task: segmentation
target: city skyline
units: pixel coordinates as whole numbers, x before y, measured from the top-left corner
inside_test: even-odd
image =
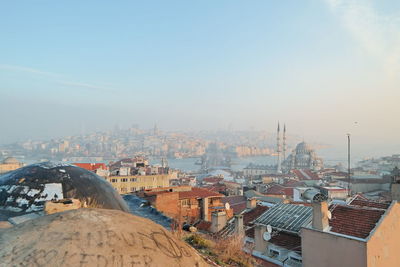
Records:
[[[354,149],[361,154],[389,155],[399,151],[400,143],[397,137],[400,127],[397,123],[400,72],[400,4],[395,1],[331,1],[292,3],[258,1],[252,3],[220,1],[190,4],[177,1],[145,3],[122,2],[118,4],[91,2],[38,3],[1,3],[0,27],[4,40],[0,45],[0,109],[4,115],[0,144],[29,139],[58,137],[79,134],[84,126],[86,132],[111,129],[116,123],[125,126],[137,123],[148,129],[156,122],[163,130],[191,130],[252,129],[273,131],[278,120],[287,124],[291,133],[304,137],[305,141],[325,143],[336,146],[339,154],[345,152],[346,133],[351,133],[354,138]]]

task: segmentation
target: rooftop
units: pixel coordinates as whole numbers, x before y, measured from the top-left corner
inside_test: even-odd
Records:
[[[246,197],[244,196],[228,196],[221,199],[221,200],[223,204],[228,203],[230,204],[230,206],[233,210],[234,214],[239,214],[244,210],[246,209]]]
[[[252,224],[252,222],[260,216],[269,209],[269,208],[270,207],[257,205],[255,208],[248,211],[243,214],[243,221],[244,225],[248,225]]]
[[[193,187],[191,191],[185,191],[179,192],[179,199],[199,198],[214,197],[223,197],[224,195],[217,193],[213,191],[201,188],[195,187]]]
[[[387,209],[390,205],[390,203],[384,203],[368,200],[359,196],[357,196],[352,200],[350,201],[349,205],[353,206],[368,207],[382,209]]]
[[[207,178],[203,178],[202,182],[205,183],[209,183],[213,184],[223,181],[224,178],[222,177],[205,177]]]
[[[347,206],[338,205],[333,208],[332,213],[332,218],[329,223],[331,227],[330,231],[337,233],[351,236],[364,239],[368,237],[371,232],[375,227],[382,216],[386,210],[384,209],[367,208],[363,207]]]
[[[254,190],[249,190],[245,192],[244,191],[244,195],[248,198],[254,198],[258,200],[273,203],[282,203],[283,201],[283,199],[282,198],[274,197],[267,196]]]
[[[278,232],[274,233],[273,231],[272,236],[272,238],[268,241],[273,244],[284,248],[288,250],[297,252],[297,253],[301,254],[301,238],[300,236],[287,233],[283,232]]]
[[[266,190],[265,194],[272,195],[280,195],[293,196],[293,187],[287,187],[277,184],[272,186]]]
[[[301,180],[320,180],[321,178],[315,173],[310,170],[306,169],[302,170],[298,169],[297,170],[293,170],[293,173]]]
[[[74,165],[79,167],[90,171],[94,171],[98,169],[103,169],[103,170],[107,169],[106,164],[104,163],[71,163]]]
[[[312,219],[312,208],[310,207],[290,204],[277,204],[277,205],[269,209],[264,213],[257,219],[255,221],[256,224],[271,225],[272,227],[288,231],[295,233],[298,233],[302,227],[308,224]]]

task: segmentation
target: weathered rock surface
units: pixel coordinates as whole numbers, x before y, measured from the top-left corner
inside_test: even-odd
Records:
[[[118,210],[98,209],[77,209],[40,217],[20,224],[11,228],[0,229],[0,266],[96,266],[101,267],[124,266],[160,266],[164,267],[175,266],[208,266],[198,254],[189,246],[176,238],[161,226],[147,219],[141,218]]]

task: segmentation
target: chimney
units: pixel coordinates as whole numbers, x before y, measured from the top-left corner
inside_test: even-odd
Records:
[[[213,212],[212,214],[210,231],[213,233],[215,233],[219,231],[225,227],[226,223],[226,213],[224,212]]]
[[[325,201],[321,202],[314,202],[312,203],[313,211],[313,216],[312,225],[313,229],[315,229],[320,231],[324,231],[328,230],[329,226],[329,216],[328,203]]]
[[[254,198],[248,198],[246,202],[246,207],[247,209],[251,209],[255,208],[257,204],[257,200]]]
[[[235,220],[234,218],[235,226],[235,233],[240,236],[244,235],[243,217],[243,216],[244,215],[238,214],[240,215],[235,215]]]
[[[209,216],[208,217],[209,211],[208,205],[209,197],[208,199],[207,197],[202,199],[202,219],[205,221],[210,221]]]

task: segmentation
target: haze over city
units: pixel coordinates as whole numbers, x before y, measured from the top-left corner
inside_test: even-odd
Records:
[[[240,2],[236,1],[203,1],[199,3],[178,1],[138,2],[106,2],[84,1],[55,2],[51,1],[27,2],[22,6],[14,2],[1,2],[0,7],[0,28],[2,35],[0,46],[0,108],[3,115],[0,145],[27,139],[41,139],[65,136],[111,129],[117,124],[126,128],[138,123],[142,128],[151,128],[156,123],[163,130],[264,130],[274,134],[278,121],[285,122],[289,133],[311,142],[330,145],[332,151],[326,153],[346,155],[346,133],[352,133],[355,154],[359,156],[377,156],[398,153],[400,146],[398,138],[400,126],[397,122],[400,77],[400,3],[396,1],[348,1],[296,1],[295,2],[271,1]]]
[[[98,266],[295,267],[400,267],[400,122],[400,0],[365,0],[239,1],[235,0],[163,1],[42,0],[38,1],[0,1],[0,106],[1,120],[0,141],[0,266]]]

